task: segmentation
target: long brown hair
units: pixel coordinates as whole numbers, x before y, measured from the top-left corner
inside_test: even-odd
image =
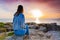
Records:
[[[21,5],[19,5],[17,11],[14,16],[17,16],[21,13],[23,13],[23,6]]]

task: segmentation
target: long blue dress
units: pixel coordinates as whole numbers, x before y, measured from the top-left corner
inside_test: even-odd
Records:
[[[14,34],[18,36],[23,36],[26,35],[24,34],[29,35],[29,30],[28,25],[25,25],[25,19],[23,13],[21,13],[17,16],[14,16],[13,21],[13,26]]]

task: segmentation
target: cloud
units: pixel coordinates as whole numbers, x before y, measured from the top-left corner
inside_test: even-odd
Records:
[[[0,0],[0,3],[13,3],[19,1],[17,0]]]
[[[49,2],[50,6],[58,8],[60,8],[60,0],[56,0]]]
[[[21,0],[19,1],[26,2],[33,2],[37,3],[35,2],[40,3],[47,3],[49,5],[47,6],[58,8],[59,10],[60,6],[60,0]]]
[[[11,13],[5,10],[1,7],[0,8],[0,18],[11,18],[12,15],[10,14]]]
[[[5,2],[9,3],[20,2],[24,2],[24,3],[28,2],[29,3],[34,2],[37,3],[35,2],[40,3],[47,3],[48,5],[48,6],[58,9],[60,9],[60,0],[4,0],[6,1],[2,0]]]
[[[41,8],[40,10],[42,9],[42,10],[44,10],[45,12],[49,12],[49,13],[58,13],[59,12],[60,13],[60,11],[59,11],[60,9],[59,9],[60,7],[59,7],[60,6],[60,0],[20,0],[18,1],[18,0],[0,0],[0,2],[2,2],[4,5],[3,7],[4,7],[4,9],[0,9],[0,10],[2,10],[2,13],[7,13],[6,16],[9,17],[9,16],[7,16],[7,15],[10,15],[8,14],[10,12],[12,14],[16,11],[16,8],[17,8],[17,4],[23,4],[24,7],[25,7],[25,11],[29,10],[29,9],[32,9],[36,7],[36,8]],[[6,12],[6,10],[9,11],[9,12]],[[17,3],[17,2],[20,2],[20,3]],[[36,4],[36,1],[38,4]],[[42,3],[42,4],[39,4],[39,3]],[[43,3],[45,3],[44,6]],[[49,8],[49,7],[52,7],[52,8]],[[54,8],[53,10],[52,8]],[[33,3],[30,2],[33,2]],[[22,1],[20,2],[20,1]],[[13,3],[11,4],[11,3]],[[47,4],[45,5],[45,4]],[[6,8],[8,8],[6,9]],[[21,2],[22,2],[22,3]],[[35,3],[34,2],[35,2]],[[6,4],[5,4],[6,3]],[[34,4],[33,3],[34,3]],[[1,6],[1,5],[0,5]],[[1,8],[1,7],[0,7]],[[3,15],[3,14],[2,14]],[[3,16],[2,16],[3,17]],[[11,16],[10,17],[11,17]]]

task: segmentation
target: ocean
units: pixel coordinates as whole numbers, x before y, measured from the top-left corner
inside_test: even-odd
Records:
[[[57,23],[57,25],[60,25],[60,19],[43,19],[38,21],[41,23]],[[0,22],[5,22],[3,23],[8,22],[13,22],[13,19],[5,19],[7,18],[1,19],[0,17]],[[25,22],[34,22],[36,20],[30,19],[26,19]]]

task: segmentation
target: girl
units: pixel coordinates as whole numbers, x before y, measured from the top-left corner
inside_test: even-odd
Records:
[[[25,25],[25,18],[23,12],[23,6],[21,5],[19,5],[17,11],[14,15],[13,22],[13,27],[14,33],[16,36],[20,36],[21,37],[25,35],[29,35],[29,30],[28,25]]]

